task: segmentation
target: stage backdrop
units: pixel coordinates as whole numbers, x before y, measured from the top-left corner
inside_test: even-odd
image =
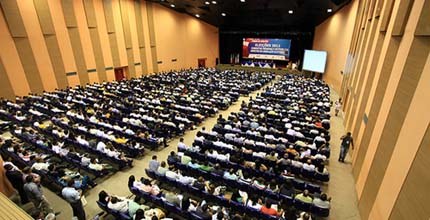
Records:
[[[288,29],[276,31],[261,30],[257,29],[249,30],[241,28],[232,28],[220,27],[219,38],[219,49],[220,63],[225,64],[230,64],[231,54],[239,54],[239,61],[241,62],[248,59],[243,58],[242,52],[243,38],[277,39],[287,39],[291,40],[289,55],[289,61],[298,63],[300,69],[303,62],[304,49],[312,49],[313,37],[313,30],[300,30],[292,31]],[[277,67],[284,67],[288,65],[288,61],[280,60],[274,60],[273,63],[275,63]]]
[[[289,60],[291,40],[287,39],[281,39],[259,38],[243,38],[242,51],[242,58],[255,59],[278,60],[286,61]]]

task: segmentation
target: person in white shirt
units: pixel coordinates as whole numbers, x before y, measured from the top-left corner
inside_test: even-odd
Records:
[[[131,135],[135,135],[135,132],[133,131],[129,128],[128,127],[125,131],[125,133]]]
[[[46,162],[43,161],[43,159],[38,157],[39,158],[35,158],[35,162],[32,166],[31,168],[37,170],[43,170],[48,171],[48,168],[50,164]]]
[[[89,146],[89,142],[82,138],[83,137],[79,135],[79,136],[76,137],[76,141],[80,144],[85,146]]]
[[[97,151],[104,153],[105,153],[106,145],[104,142],[100,141],[99,141],[96,147]]]
[[[311,160],[310,159],[305,163],[304,163],[302,167],[304,170],[313,171],[315,170],[315,165],[313,165]]]
[[[177,180],[179,179],[180,175],[176,172],[173,171],[169,169],[170,170],[166,171],[165,176],[170,179]]]
[[[287,130],[287,134],[289,135],[294,136],[296,135],[296,131],[290,128]]]
[[[180,149],[187,149],[188,147],[184,142],[184,138],[180,138],[179,142],[177,147]]]

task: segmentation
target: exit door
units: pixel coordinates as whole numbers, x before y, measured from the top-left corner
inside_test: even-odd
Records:
[[[120,81],[126,78],[125,71],[125,67],[121,67],[119,68],[115,68],[114,71],[115,75],[115,79],[116,81]]]
[[[198,60],[198,68],[204,68],[207,66],[205,64],[206,58],[201,58],[199,59]]]

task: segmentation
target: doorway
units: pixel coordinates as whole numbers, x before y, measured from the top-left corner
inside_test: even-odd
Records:
[[[114,71],[115,75],[115,79],[116,81],[120,81],[124,79],[126,79],[126,67],[117,67],[119,68],[115,68]]]
[[[205,68],[206,66],[206,59],[208,58],[199,58],[198,61],[198,68]]]

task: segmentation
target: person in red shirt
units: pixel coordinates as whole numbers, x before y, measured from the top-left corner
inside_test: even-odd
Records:
[[[260,211],[265,214],[273,216],[279,216],[279,214],[277,210],[271,207],[272,204],[271,203],[269,200],[266,200],[266,202],[264,206],[262,206]]]

